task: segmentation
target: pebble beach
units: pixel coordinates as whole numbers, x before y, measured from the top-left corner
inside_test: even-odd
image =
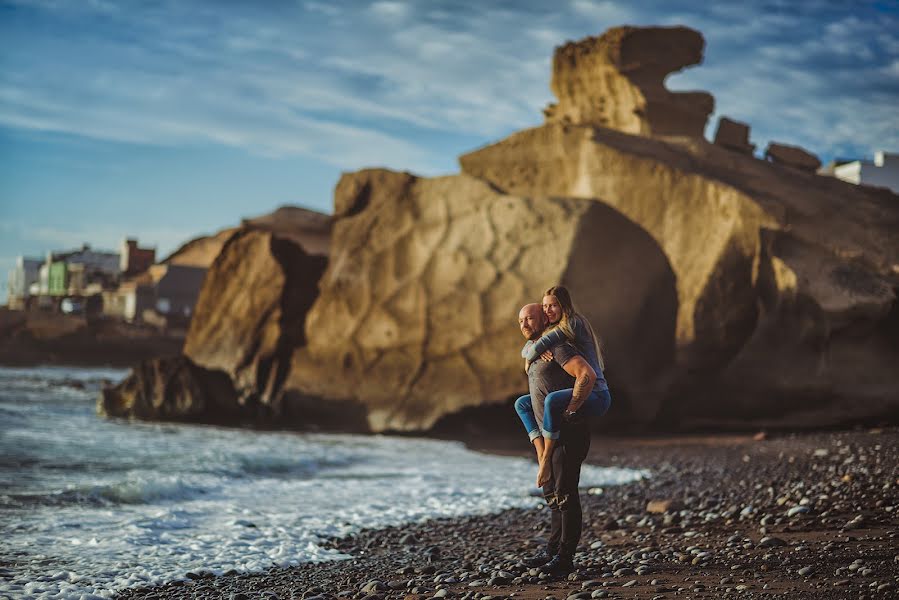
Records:
[[[899,428],[876,428],[799,434],[786,433],[654,438],[594,438],[588,461],[598,465],[648,469],[652,476],[628,484],[582,492],[585,527],[575,564],[578,569],[565,580],[552,580],[538,570],[525,568],[519,560],[540,548],[548,532],[548,513],[545,508],[505,510],[496,514],[431,520],[419,524],[368,530],[328,541],[332,548],[349,558],[252,573],[212,574],[199,569],[163,586],[124,589],[118,598],[190,598],[356,600],[424,600],[432,598],[483,600],[514,598],[549,600],[703,598],[893,598],[899,589],[899,459]],[[473,449],[526,456],[530,450],[522,441],[493,441],[490,446]]]

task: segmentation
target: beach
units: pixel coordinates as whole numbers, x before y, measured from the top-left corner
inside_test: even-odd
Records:
[[[647,469],[651,476],[627,484],[582,490],[585,526],[574,573],[565,581],[549,581],[518,563],[539,548],[548,533],[547,509],[511,509],[492,514],[429,520],[423,523],[373,529],[330,539],[329,546],[349,558],[249,573],[228,573],[217,576],[199,569],[163,586],[124,589],[118,598],[284,598],[410,600],[445,597],[463,600],[515,597],[527,599],[646,598],[895,598],[899,576],[899,549],[897,528],[899,429],[893,427],[821,432],[626,438],[594,437],[587,463],[603,466]],[[471,448],[499,454],[529,456],[526,439],[481,439],[468,442]]]

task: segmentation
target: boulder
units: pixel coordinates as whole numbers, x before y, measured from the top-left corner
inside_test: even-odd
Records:
[[[815,172],[821,167],[821,162],[818,157],[801,147],[772,142],[767,147],[765,151],[765,158],[770,161],[776,164],[783,165],[804,171]]]
[[[622,398],[630,396],[649,406],[659,399],[657,386],[673,363],[676,296],[674,275],[660,248],[645,232],[613,208],[597,202],[561,197],[526,197],[501,193],[485,182],[465,175],[425,179],[381,169],[343,175],[335,190],[335,220],[329,265],[320,283],[320,294],[306,319],[307,346],[297,349],[285,390],[364,406],[370,430],[427,430],[441,418],[470,407],[501,404],[528,388],[518,350],[524,342],[516,324],[520,306],[539,299],[550,283],[566,282],[580,299],[602,299],[584,306],[591,319],[604,324],[603,338],[614,349],[609,374]],[[649,336],[668,341],[648,347],[643,341]],[[623,356],[640,356],[639,360],[624,360]]]
[[[544,110],[547,123],[568,123],[600,126],[640,135],[702,137],[707,120],[714,108],[714,98],[706,92],[669,92],[664,85],[664,80],[670,74],[702,62],[704,41],[700,33],[686,27],[654,27],[642,28],[625,26],[610,29],[601,36],[568,43],[556,49],[553,60],[551,89],[559,101]]]
[[[725,148],[752,156],[756,145],[749,143],[750,125],[732,120],[726,117],[720,117],[714,139],[714,144],[718,145]]]
[[[210,250],[221,245],[204,279],[181,356],[141,362],[121,385],[103,391],[98,401],[99,414],[157,420],[191,420],[221,423],[254,422],[288,424],[291,413],[282,403],[281,389],[295,348],[305,343],[303,327],[305,316],[317,293],[317,284],[327,262],[324,255],[307,252],[299,243],[306,243],[320,252],[326,250],[331,226],[331,217],[300,208],[283,207],[271,215],[245,220],[240,227],[191,242],[170,258],[175,265],[187,261],[208,260]],[[217,239],[227,232],[225,241]]]
[[[305,315],[317,293],[316,287],[326,262],[325,257],[308,253],[288,237],[245,225],[228,240],[208,272],[194,311],[183,352],[193,363],[205,369],[223,372],[230,377],[241,404],[257,401],[270,406],[276,398],[286,374],[294,347],[304,344],[303,326]]]
[[[115,386],[101,391],[97,407],[99,415],[113,417],[130,417],[147,420],[216,422],[229,423],[254,416],[254,407],[240,405],[230,380],[225,373],[202,369],[183,356],[147,360],[136,366],[124,381]]]
[[[596,127],[554,124],[527,130],[460,158],[463,172],[487,182],[497,190],[513,195],[558,196],[601,202],[616,209],[654,239],[675,272],[677,293],[676,360],[680,377],[673,381],[663,410],[653,416],[669,424],[675,420],[708,418],[711,425],[730,424],[828,424],[874,418],[899,408],[895,395],[886,391],[899,385],[899,374],[889,365],[899,358],[895,341],[899,318],[897,303],[899,244],[894,234],[899,226],[899,204],[895,195],[882,190],[870,190],[730,152],[701,140],[677,139],[656,140]],[[634,418],[645,418],[652,413],[639,410]],[[659,342],[655,336],[644,341],[648,347]],[[594,325],[602,332],[607,323],[598,320]],[[621,361],[639,360],[639,356],[627,355]]]

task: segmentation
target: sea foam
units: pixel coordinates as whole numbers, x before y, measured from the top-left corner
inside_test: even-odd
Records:
[[[122,588],[181,579],[191,570],[248,571],[344,557],[323,545],[322,538],[434,518],[494,512],[503,508],[535,506],[534,463],[523,458],[488,455],[468,450],[461,443],[398,437],[280,433],[185,425],[134,423],[99,419],[94,415],[92,400],[105,373],[76,370],[74,379],[87,382],[83,389],[51,385],[40,388],[34,384],[45,372],[0,370],[0,409],[16,415],[18,419],[0,424],[0,446],[5,460],[0,465],[0,553],[13,565],[0,572],[0,595],[73,598],[88,594],[110,596]],[[646,475],[641,471],[584,466],[581,484],[592,487],[625,483]],[[51,372],[59,380],[73,377]]]

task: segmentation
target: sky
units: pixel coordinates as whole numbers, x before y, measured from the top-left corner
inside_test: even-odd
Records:
[[[685,25],[703,32],[706,42],[704,63],[668,77],[669,90],[709,90],[717,101],[705,135],[711,137],[720,114],[751,124],[751,140],[761,150],[772,140],[804,146],[823,158],[870,158],[876,150],[899,151],[899,1],[761,0],[553,0],[351,1],[225,0],[0,0],[0,302],[6,301],[6,274],[18,255],[37,256],[87,243],[98,249],[117,249],[123,237],[137,237],[163,257],[186,241],[290,203],[330,213],[333,188],[342,172],[378,166],[428,175],[458,172],[456,156],[542,122],[542,108],[554,99],[548,87],[553,47],[622,25]]]

